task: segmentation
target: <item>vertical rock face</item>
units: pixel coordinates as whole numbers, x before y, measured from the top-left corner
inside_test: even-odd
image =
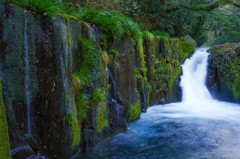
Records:
[[[112,42],[106,47],[102,45],[102,33],[95,27],[89,24],[72,19],[66,16],[59,16],[51,20],[44,16],[40,16],[0,0],[0,75],[2,79],[3,96],[8,124],[8,133],[2,133],[5,137],[9,136],[11,151],[14,158],[22,158],[15,154],[35,155],[39,152],[49,158],[68,158],[79,152],[79,147],[83,149],[94,146],[105,139],[110,137],[121,131],[125,130],[127,121],[133,121],[139,118],[142,111],[147,111],[147,106],[179,100],[180,89],[179,91],[178,77],[181,73],[181,63],[194,52],[193,44],[176,38],[170,39],[162,37],[155,37],[149,33],[144,33],[143,37],[136,41],[127,35],[119,41]]]
[[[5,106],[3,101],[2,88],[1,83],[0,85],[0,158],[9,159],[11,158],[10,153],[10,145],[8,133],[8,127],[6,117],[5,110]]]
[[[240,67],[240,44],[234,43],[236,44],[229,44],[217,45],[210,48],[210,53],[208,69],[208,78],[207,83],[210,90],[214,97],[218,99],[227,101],[236,102],[240,102],[240,75],[239,71]]]

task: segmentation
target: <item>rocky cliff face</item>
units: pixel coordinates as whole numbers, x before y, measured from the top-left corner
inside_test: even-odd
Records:
[[[209,59],[208,74],[208,86],[211,92],[215,98],[222,100],[234,102],[240,102],[240,72],[239,74],[240,66],[240,44],[224,44],[222,45],[218,45],[211,47],[209,51],[211,52]]]
[[[49,158],[68,158],[78,153],[80,149],[91,147],[121,131],[126,130],[126,122],[138,119],[142,111],[146,111],[148,106],[156,104],[180,100],[181,91],[178,83],[181,72],[181,63],[194,52],[193,44],[177,38],[170,39],[161,37],[155,37],[146,31],[137,42],[127,35],[119,41],[111,41],[105,44],[104,35],[93,25],[78,21],[70,17],[62,15],[50,20],[45,15],[40,16],[0,0],[0,73],[2,81],[3,96],[8,126],[8,134],[4,133],[5,140],[9,134],[11,154],[13,158],[22,158],[37,155],[39,152]],[[0,145],[0,152],[2,147],[9,149],[5,146]],[[1,106],[0,111],[5,111]]]

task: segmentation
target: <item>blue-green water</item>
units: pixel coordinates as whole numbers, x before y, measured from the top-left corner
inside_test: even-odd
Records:
[[[240,121],[229,119],[226,120],[217,118],[216,119],[212,118],[186,117],[169,117],[175,115],[171,112],[166,112],[164,108],[170,105],[161,106],[155,106],[149,109],[147,113],[141,115],[141,119],[129,124],[127,131],[116,136],[112,139],[96,147],[92,150],[87,151],[83,157],[84,158],[125,159],[179,159],[235,159],[240,158]],[[164,113],[164,116],[159,115]],[[175,113],[179,115],[176,110]],[[175,104],[171,104],[172,107]]]
[[[114,159],[240,159],[240,105],[232,103],[222,102],[213,99],[206,87],[205,83],[207,72],[207,62],[208,56],[207,49],[197,49],[194,55],[183,64],[183,75],[181,78],[181,84],[183,91],[183,102],[154,106],[148,109],[148,112],[142,114],[140,119],[128,125],[127,131],[116,136],[110,140],[96,147],[92,150],[86,151],[81,158]]]

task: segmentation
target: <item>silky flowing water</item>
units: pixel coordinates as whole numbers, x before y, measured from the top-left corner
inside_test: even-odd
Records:
[[[207,89],[205,84],[207,72],[207,62],[208,56],[207,49],[198,49],[191,58],[186,60],[183,66],[183,74],[181,78],[181,86],[183,90],[182,102],[154,106],[148,109],[147,113],[143,113],[140,119],[128,125],[127,131],[116,136],[110,140],[98,146],[92,150],[87,151],[82,157],[85,158],[99,158],[130,159],[134,158],[139,159],[236,159],[240,158],[240,105],[232,103],[222,102],[213,99]]]
[[[24,12],[25,16],[25,20],[24,37],[24,41],[25,57],[25,94],[26,98],[27,112],[27,128],[28,136],[31,136],[31,117],[30,119],[31,114],[30,111],[31,113],[30,96],[30,78],[29,71],[30,73],[29,58],[29,52],[27,32],[28,28],[27,21],[27,12]]]

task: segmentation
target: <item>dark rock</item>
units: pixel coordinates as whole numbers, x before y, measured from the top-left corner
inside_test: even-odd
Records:
[[[209,59],[208,70],[207,85],[212,95],[216,98],[220,100],[234,102],[240,102],[240,76],[239,72],[240,68],[240,60],[239,52],[240,44],[225,44],[221,45],[217,45],[210,48],[210,54]]]
[[[38,151],[38,145],[37,140],[32,137],[33,136],[28,136],[28,143],[29,145],[33,150],[36,155]]]
[[[22,146],[15,148],[12,150],[11,151],[11,155],[13,159],[22,159],[32,156],[34,154],[31,148],[31,146],[30,148],[27,144],[26,146]]]
[[[85,149],[95,146],[106,139],[126,129],[127,121],[133,121],[140,118],[140,113],[147,110],[147,106],[179,100],[179,76],[181,72],[181,65],[186,58],[192,54],[194,49],[192,44],[178,38],[173,38],[155,37],[148,33],[144,33],[143,37],[135,41],[130,36],[126,35],[119,41],[110,41],[108,46],[102,46],[101,39],[102,34],[94,25],[58,16],[54,19],[48,19],[46,15],[40,16],[15,6],[0,0],[0,41],[1,45],[0,52],[0,73],[3,85],[3,97],[6,108],[11,148],[18,147],[12,151],[13,156],[32,157],[34,150],[35,156],[39,152],[49,158],[69,158],[78,152],[80,148]],[[83,59],[80,55],[79,35],[83,36],[85,41],[91,42],[95,48],[96,65],[88,71],[92,80],[83,88],[73,88],[73,76],[81,67]],[[77,100],[75,89],[86,98],[88,107],[83,113]],[[30,120],[27,116],[26,85],[25,73],[30,75],[28,96],[30,101]],[[93,93],[99,88],[105,96],[100,102],[93,101]],[[26,134],[31,135],[26,142],[29,146],[22,146],[23,139]],[[29,57],[29,69],[26,73],[26,57]],[[27,132],[29,124],[31,133]]]

